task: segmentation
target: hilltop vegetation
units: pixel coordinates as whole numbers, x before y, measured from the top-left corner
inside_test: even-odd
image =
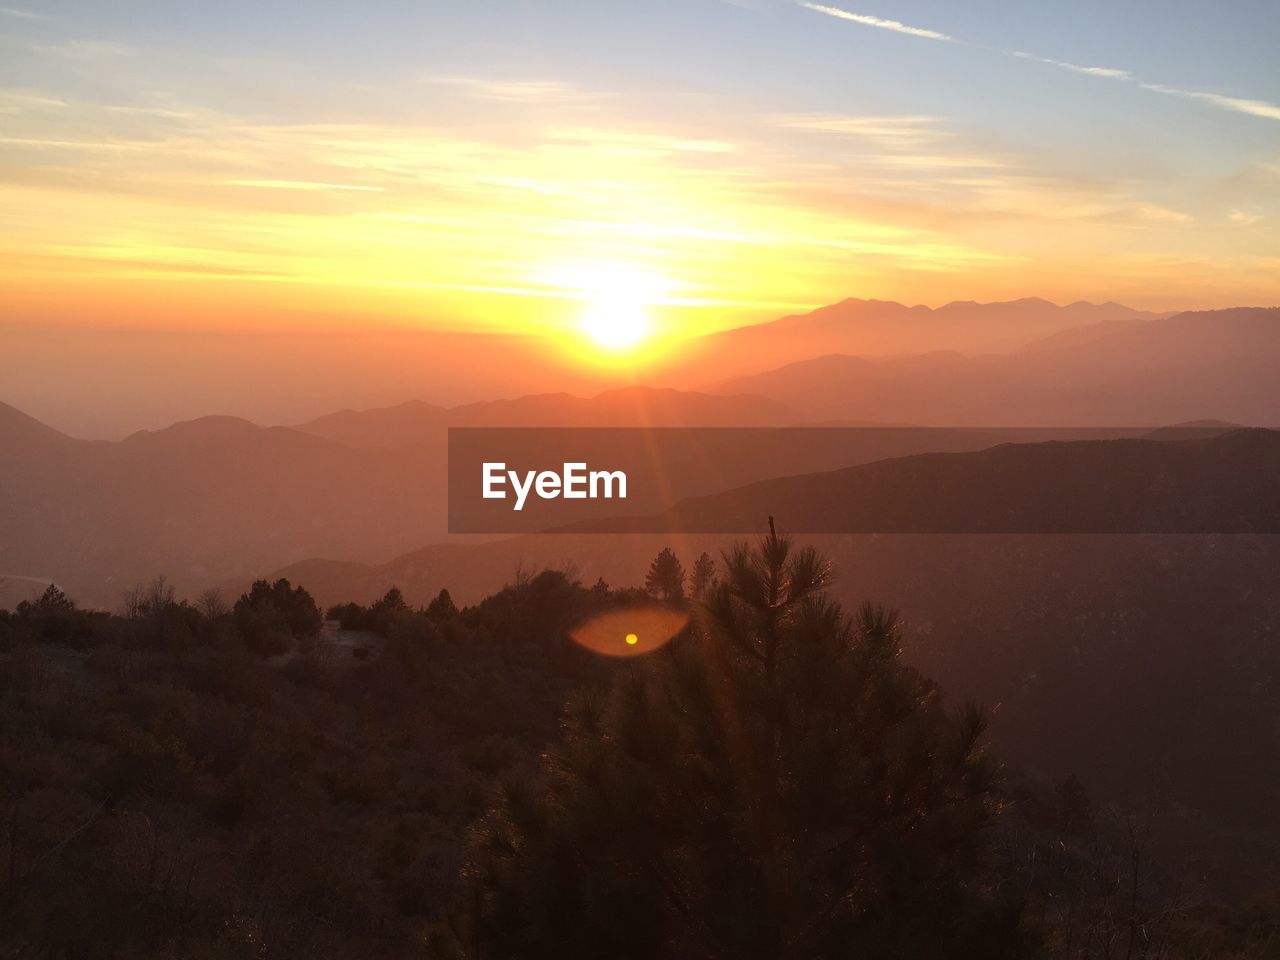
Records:
[[[824,594],[828,565],[817,555],[771,540],[720,560],[685,558],[699,574],[696,624],[658,653],[638,661],[603,659],[573,645],[567,631],[589,617],[695,592],[674,554],[656,560],[650,591],[583,585],[565,571],[525,576],[478,604],[458,610],[444,591],[416,610],[395,590],[371,606],[345,605],[329,612],[366,641],[350,650],[333,643],[308,592],[285,581],[257,583],[233,604],[214,593],[180,602],[162,580],[128,592],[121,614],[81,611],[55,587],[0,621],[0,951],[19,957],[333,957],[842,956],[852,942],[868,957],[935,956],[1252,957],[1275,929],[1274,903],[1236,912],[1213,905],[1161,851],[1147,813],[1095,806],[1073,779],[1054,786],[1002,766],[986,747],[983,710],[947,706],[938,687],[901,662],[897,618],[871,607],[851,619]]]

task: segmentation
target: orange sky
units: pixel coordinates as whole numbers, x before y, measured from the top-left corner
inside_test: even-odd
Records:
[[[0,255],[0,305],[7,320],[183,328],[247,329],[374,325],[578,334],[583,316],[620,282],[658,334],[687,335],[778,316],[854,295],[935,304],[954,299],[1117,299],[1138,307],[1170,308],[1280,302],[1280,237],[1274,224],[1280,173],[1280,110],[1267,103],[1136,83],[1126,71],[960,45],[950,34],[811,5],[709,5],[699,13],[720,30],[793,32],[778,48],[793,75],[773,85],[708,69],[696,82],[547,58],[521,63],[531,44],[514,36],[462,68],[400,51],[375,67],[354,48],[348,64],[263,29],[229,52],[188,24],[90,21],[92,7],[70,4],[58,15],[10,10],[5,14]],[[875,66],[874,78],[840,75],[844,50]],[[993,100],[983,84],[1007,92],[1029,88],[1018,103]],[[477,24],[454,21],[446,40],[460,43]],[[1121,132],[1143,127],[1143,150]]]

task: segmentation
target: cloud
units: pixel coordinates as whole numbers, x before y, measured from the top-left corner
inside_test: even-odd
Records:
[[[48,16],[24,9],[7,7],[0,7],[0,15],[6,16],[19,19],[35,21],[46,21],[52,19]]]
[[[43,111],[53,109],[60,109],[67,106],[67,102],[60,97],[45,95],[40,93],[11,89],[0,89],[0,114],[12,114]]]
[[[31,49],[40,54],[74,62],[96,64],[106,61],[115,61],[135,56],[137,51],[128,45],[114,41],[71,39],[54,43],[39,43],[31,45]]]
[[[1262,214],[1248,212],[1237,209],[1233,209],[1228,215],[1228,220],[1233,223],[1243,226],[1249,226],[1257,223],[1263,219]]]
[[[1193,218],[1182,212],[1156,204],[1139,204],[1133,210],[1133,214],[1140,220],[1155,222],[1172,223],[1190,222]]]
[[[799,6],[834,17],[870,26],[918,37],[949,42],[956,42],[954,38],[944,33],[928,29],[909,26],[895,20],[884,19],[868,15],[859,14],[837,8],[809,2],[805,0],[797,0]]]
[[[459,87],[475,98],[494,101],[521,104],[551,104],[578,103],[600,99],[600,95],[584,91],[568,83],[556,80],[516,79],[500,79],[465,76],[434,76],[426,78],[428,82]]]
[[[937,141],[947,135],[939,127],[939,118],[920,115],[851,115],[815,113],[772,114],[766,119],[778,128],[813,131],[867,140],[889,147],[910,148]]]
[[[385,188],[379,186],[344,184],[311,181],[285,180],[234,179],[226,181],[228,185],[254,188],[311,191],[345,191],[368,192],[383,192]]]
[[[867,150],[851,157],[868,169],[913,170],[980,169],[1008,168],[1013,165],[1008,158],[974,151],[960,144],[939,118],[919,115],[849,115],[818,113],[767,114],[764,121],[779,129],[807,131],[839,137],[866,145]]]

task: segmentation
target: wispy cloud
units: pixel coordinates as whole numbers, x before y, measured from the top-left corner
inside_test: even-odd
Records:
[[[256,179],[234,179],[226,181],[228,185],[233,186],[268,189],[275,189],[309,191],[344,191],[367,192],[383,192],[385,188],[380,186],[329,183],[325,182],[290,180]]]
[[[1140,220],[1161,223],[1183,223],[1190,222],[1193,218],[1187,214],[1161,205],[1148,203],[1135,206],[1132,213]]]
[[[1259,99],[1236,97],[1205,91],[1192,90],[1144,81],[1126,69],[1114,67],[1078,64],[1046,57],[1024,51],[995,51],[1079,74],[1134,84],[1146,91],[1196,100],[1222,110],[1273,120],[1280,120],[1280,105]],[[911,26],[894,21],[801,0],[794,0],[798,6],[844,20],[934,40],[977,46],[966,41],[936,30]]]
[[[943,41],[955,42],[955,38],[938,31],[906,25],[898,21],[857,13],[834,7],[798,0],[798,5],[807,9],[841,19],[873,27],[924,38]]]
[[[939,118],[919,115],[846,115],[818,113],[771,114],[764,119],[779,129],[806,131],[843,138],[861,146],[858,155],[848,158],[869,169],[923,170],[968,169],[974,170],[1012,167],[1010,159],[975,150],[957,142],[955,135]]]
[[[1243,226],[1250,226],[1259,222],[1263,219],[1261,214],[1234,209],[1228,215],[1228,220],[1233,223]]]
[[[0,114],[13,114],[34,111],[62,108],[66,106],[66,101],[59,97],[52,96],[20,90],[0,89]]]
[[[13,18],[34,21],[49,21],[51,18],[45,15],[28,10],[19,8],[5,7],[0,7],[0,15],[8,16]]]
[[[428,82],[453,86],[463,89],[472,96],[480,99],[518,104],[563,104],[569,102],[580,102],[599,99],[601,95],[585,91],[571,84],[557,80],[521,79],[505,79],[465,76],[433,76],[426,78]]]
[[[939,128],[939,118],[919,115],[862,115],[856,116],[820,113],[789,113],[772,115],[767,118],[774,126],[785,129],[813,131],[866,140],[891,147],[910,148],[939,140],[946,135]]]
[[[53,43],[36,43],[31,45],[31,49],[40,54],[69,61],[90,64],[96,64],[106,61],[115,61],[135,56],[137,51],[130,46],[119,42],[99,40],[70,39]]]

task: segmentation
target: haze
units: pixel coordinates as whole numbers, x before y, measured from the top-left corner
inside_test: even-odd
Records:
[[[850,296],[936,305],[955,299],[1114,300],[1157,311],[1276,302],[1280,293],[1276,196],[1280,196],[1280,98],[1272,54],[1280,13],[1266,2],[1233,4],[1230,15],[1184,2],[1157,18],[1146,8],[1090,2],[1055,11],[918,2],[874,6],[704,1],[641,4],[382,4],[355,20],[340,8],[297,4],[133,5],[128,19],[91,2],[57,2],[0,10],[0,213],[4,226],[0,296],[6,400],[81,436],[110,436],[216,410],[273,422],[413,396],[440,403],[484,399],[495,391],[450,373],[479,348],[443,340],[405,351],[401,337],[443,330],[525,336],[486,371],[502,392],[615,386],[681,360],[687,338],[814,308]],[[742,373],[702,362],[703,382]]]

